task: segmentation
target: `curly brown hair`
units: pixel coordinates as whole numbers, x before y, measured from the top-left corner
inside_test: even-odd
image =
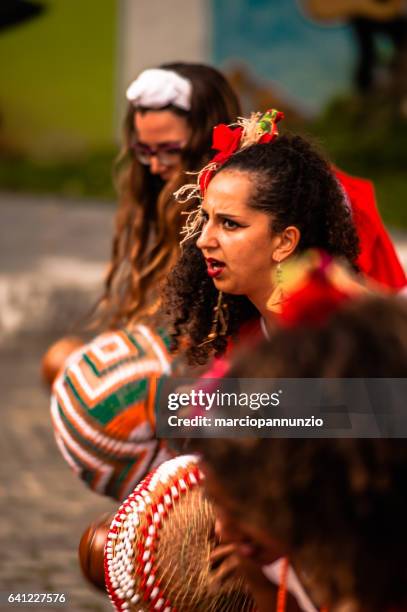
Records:
[[[256,525],[285,545],[291,559],[303,572],[311,592],[319,602],[333,606],[346,599],[356,601],[356,609],[377,612],[393,609],[407,609],[407,571],[405,562],[407,498],[405,491],[407,475],[407,446],[404,439],[274,439],[198,439],[189,441],[189,449],[199,451],[242,522]],[[227,374],[233,378],[258,377],[276,378],[301,377],[407,377],[407,305],[404,299],[365,297],[348,303],[322,326],[277,330],[268,342],[251,351],[249,359],[241,356]],[[248,483],[250,483],[250,503],[248,503]]]
[[[356,270],[355,262],[359,251],[359,242],[349,209],[345,202],[342,190],[327,161],[310,143],[301,136],[287,134],[268,144],[256,144],[243,149],[232,156],[217,172],[237,171],[248,174],[254,188],[248,205],[271,216],[270,231],[280,233],[289,225],[297,226],[301,235],[296,252],[301,252],[311,248],[320,248],[332,255],[346,258]],[[171,318],[173,326],[173,350],[178,348],[179,339],[187,337],[189,341],[187,356],[192,363],[205,363],[213,351],[217,356],[225,350],[228,340],[224,337],[217,337],[213,342],[200,346],[210,331],[214,308],[217,298],[217,291],[207,273],[203,257],[197,247],[195,238],[187,242],[177,263],[169,275],[165,289],[166,309]],[[224,302],[228,305],[229,317],[227,335],[233,335],[242,323],[258,312],[245,296],[224,295]]]
[[[134,115],[136,111],[143,113],[151,109],[129,105],[124,123],[123,145],[115,164],[115,181],[119,197],[119,207],[117,211],[110,266],[105,281],[105,288],[97,307],[97,324],[113,328],[126,324],[143,315],[157,298],[157,286],[175,262],[179,252],[179,234],[182,223],[182,206],[174,200],[173,193],[189,180],[185,172],[199,170],[209,159],[213,127],[219,123],[232,123],[240,113],[238,98],[222,74],[210,66],[188,63],[171,63],[160,66],[160,68],[173,71],[192,82],[191,108],[188,112],[171,105],[159,110],[169,110],[175,114],[184,117],[191,129],[191,136],[182,153],[182,170],[166,184],[161,178],[151,174],[148,167],[141,164],[133,153],[132,146],[135,138]]]

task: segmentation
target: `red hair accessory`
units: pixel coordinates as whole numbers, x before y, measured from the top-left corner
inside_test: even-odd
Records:
[[[260,138],[259,143],[266,143],[270,142],[278,136],[278,129],[276,124],[285,117],[283,112],[273,109],[266,111],[258,123],[260,127],[264,132],[263,136]]]
[[[212,148],[217,152],[211,161],[199,172],[195,183],[183,185],[174,195],[179,202],[186,203],[195,198],[202,200],[206,190],[214,174],[234,153],[254,144],[272,142],[278,135],[277,122],[284,118],[284,114],[272,108],[264,113],[252,113],[251,118],[239,118],[236,124],[230,126],[223,124],[217,125],[213,131],[213,141]],[[199,234],[201,230],[201,206],[199,205],[190,212],[186,212],[187,218],[181,233],[183,237],[181,244]]]
[[[243,129],[242,127],[238,126],[233,129],[225,124],[219,124],[213,128],[213,136],[212,149],[219,151],[213,158],[209,167],[200,174],[199,179],[199,185],[201,193],[204,194],[209,183],[214,173],[218,167],[222,165],[228,160],[230,156],[238,150]]]
[[[233,153],[241,149],[252,144],[261,143],[268,143],[275,139],[278,135],[277,123],[284,118],[284,114],[274,109],[269,109],[263,114],[259,113],[255,113],[248,119],[241,118],[235,127],[224,124],[220,124],[214,127],[213,132],[213,137],[212,148],[218,152],[213,158],[210,163],[199,175],[199,185],[202,197],[203,196],[215,171],[227,161]]]

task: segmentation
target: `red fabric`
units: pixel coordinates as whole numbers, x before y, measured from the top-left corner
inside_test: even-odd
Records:
[[[220,166],[227,161],[232,154],[238,149],[243,128],[241,127],[236,127],[232,129],[228,126],[224,124],[219,124],[213,128],[213,136],[212,149],[213,149],[219,152],[212,158],[211,163]],[[199,181],[201,194],[204,194],[215,171],[213,167],[202,172]]]
[[[243,128],[239,127],[230,128],[228,125],[222,124],[218,124],[213,129],[213,136],[212,149],[218,151],[212,160],[213,161],[222,164],[238,149]]]
[[[397,291],[405,287],[407,283],[406,275],[400,263],[394,247],[381,219],[375,200],[374,186],[369,180],[351,176],[334,167],[334,172],[347,194],[351,202],[353,215],[359,237],[361,249],[358,264],[363,273],[388,288]]]
[[[279,321],[283,326],[291,328],[300,325],[313,326],[317,326],[323,323],[334,313],[338,310],[344,301],[348,301],[351,297],[349,294],[337,288],[333,284],[324,274],[322,270],[317,270],[310,277],[307,283],[289,297],[283,305],[283,309],[279,317]]]

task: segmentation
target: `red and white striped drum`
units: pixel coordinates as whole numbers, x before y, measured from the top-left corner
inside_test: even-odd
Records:
[[[122,504],[111,525],[105,548],[105,575],[107,589],[115,610],[140,612],[153,611],[169,612],[230,611],[248,612],[253,610],[253,601],[245,589],[242,580],[236,577],[229,580],[221,587],[214,590],[209,589],[210,567],[210,553],[216,545],[214,529],[214,515],[210,504],[204,495],[202,485],[203,476],[194,456],[181,456],[165,462],[143,480]]]

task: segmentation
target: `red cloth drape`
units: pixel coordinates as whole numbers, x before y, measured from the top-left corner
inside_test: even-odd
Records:
[[[407,283],[407,279],[392,242],[385,228],[376,204],[374,188],[372,182],[366,179],[351,176],[334,167],[335,175],[348,195],[352,208],[352,212],[360,241],[361,249],[358,264],[362,272],[384,286],[395,291],[403,289]]]

